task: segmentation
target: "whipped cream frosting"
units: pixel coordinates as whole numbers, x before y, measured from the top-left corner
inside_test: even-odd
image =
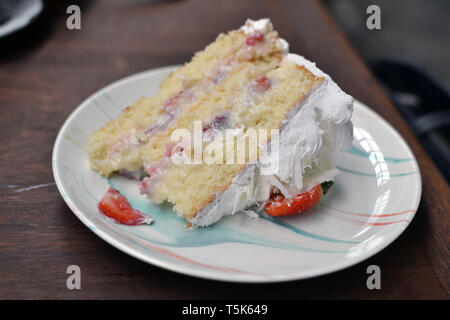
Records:
[[[340,172],[335,168],[337,155],[350,147],[352,140],[352,128],[351,117],[353,109],[353,98],[341,90],[335,82],[312,62],[299,55],[288,53],[288,44],[284,39],[280,39],[280,44],[285,50],[284,58],[304,67],[317,76],[326,78],[323,82],[313,90],[306,98],[291,109],[282,125],[278,148],[270,151],[270,143],[265,149],[264,156],[255,164],[250,164],[234,178],[229,188],[217,194],[215,199],[201,210],[189,221],[195,226],[206,226],[215,222],[225,215],[231,215],[259,203],[263,203],[269,199],[273,187],[278,188],[288,199],[309,190],[315,185],[322,182],[332,180]],[[271,31],[273,27],[269,19],[261,19],[256,21],[248,19],[241,29],[248,34],[258,31]],[[270,163],[276,158],[279,166],[267,167],[263,164]]]
[[[273,26],[269,19],[267,18],[257,20],[247,19],[244,25],[239,29],[243,31],[247,34],[251,34],[255,32],[260,32],[265,33],[269,32],[273,30]]]

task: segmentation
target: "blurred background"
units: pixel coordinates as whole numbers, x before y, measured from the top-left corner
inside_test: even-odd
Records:
[[[413,64],[421,68],[440,81],[442,86],[448,91],[450,90],[450,1],[446,0],[334,0],[323,0],[325,4],[359,53],[367,61],[386,59],[400,60],[405,63]],[[381,10],[382,30],[372,31],[364,27],[366,23],[365,16],[361,15],[371,3],[379,6]]]
[[[322,0],[355,49],[360,54],[382,85],[393,102],[400,111],[448,181],[450,181],[450,66],[450,0]],[[51,36],[54,29],[54,22],[63,19],[68,5],[77,3],[86,12],[97,0],[68,1],[64,0],[0,0],[0,65],[12,62],[38,48]],[[188,0],[116,0],[107,2],[110,8],[116,7],[118,11],[127,10],[127,6],[147,5],[165,3],[181,3]],[[369,14],[365,14],[367,6],[377,4],[381,10],[381,30],[369,30],[366,26],[366,20]],[[173,56],[179,58],[185,53],[192,52],[191,48],[180,48]],[[129,74],[135,70],[128,70]]]
[[[323,0],[325,4],[354,47],[368,64],[389,95],[391,99],[407,120],[413,130],[438,166],[449,183],[450,179],[450,17],[450,1],[442,0]],[[377,4],[381,10],[381,30],[370,30],[365,27],[366,17],[360,14],[371,4]]]

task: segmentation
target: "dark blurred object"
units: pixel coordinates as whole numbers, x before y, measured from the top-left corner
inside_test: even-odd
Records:
[[[29,25],[41,12],[43,8],[43,0],[0,0],[0,37],[4,37],[13,33]]]
[[[396,61],[390,60],[381,60],[370,64],[372,70],[385,88],[391,99],[406,119],[414,132],[422,142],[424,147],[431,156],[438,166],[448,182],[450,182],[450,96],[434,79],[423,71],[411,65]]]
[[[1,0],[0,3],[0,25],[3,24],[8,21],[11,17],[19,1],[15,0]]]

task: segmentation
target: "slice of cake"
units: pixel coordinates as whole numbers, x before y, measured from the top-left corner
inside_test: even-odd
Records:
[[[142,168],[142,157],[156,161],[164,156],[173,130],[188,125],[192,118],[192,110],[197,108],[207,101],[230,95],[238,87],[252,81],[278,66],[286,51],[286,45],[271,28],[269,23],[260,21],[257,29],[250,36],[242,29],[232,31],[225,34],[220,34],[214,42],[195,55],[190,63],[184,65],[164,80],[157,95],[151,98],[143,98],[134,104],[126,108],[120,116],[99,130],[89,140],[89,155],[92,168],[103,175],[108,176],[115,172],[120,172],[133,176],[139,176]],[[146,146],[144,154],[139,150]]]
[[[328,76],[303,57],[288,53],[287,43],[276,34],[268,18],[256,21],[248,20],[244,26],[219,37],[203,51],[195,55],[191,62],[169,76],[163,83],[157,97],[142,99],[124,111],[122,115],[95,133],[90,140],[90,159],[92,168],[105,176],[116,172],[142,179],[140,190],[156,203],[168,202],[173,204],[177,213],[195,226],[211,225],[225,215],[230,215],[257,204],[265,204],[266,211],[273,216],[282,216],[304,211],[315,205],[326,191],[338,172],[335,165],[338,154],[351,146],[352,137],[351,119],[353,99],[342,91]]]

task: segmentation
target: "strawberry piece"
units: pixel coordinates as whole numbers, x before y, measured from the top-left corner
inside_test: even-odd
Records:
[[[181,90],[178,92],[173,96],[167,99],[163,107],[164,111],[166,112],[170,112],[179,101],[185,92],[185,90]]]
[[[260,32],[255,32],[253,35],[249,36],[246,40],[246,44],[249,46],[253,46],[260,42],[264,40],[264,33]]]
[[[321,198],[323,193],[320,183],[308,192],[302,193],[293,198],[286,199],[283,195],[278,194],[272,197],[272,199],[266,204],[265,208],[267,213],[272,216],[287,216],[296,214],[304,212],[309,209],[313,207],[319,202]]]
[[[98,206],[100,212],[119,223],[127,225],[133,225],[150,224],[154,221],[151,217],[145,214],[138,210],[134,210],[131,206],[126,197],[122,195],[119,191],[111,187],[110,187],[101,200]]]
[[[170,156],[172,157],[173,155],[182,153],[184,150],[184,148],[183,147],[179,145],[174,145],[176,146],[172,148]]]
[[[227,121],[227,117],[225,116],[216,116],[213,121],[212,121],[203,127],[203,129],[202,129],[204,133],[208,132],[212,130],[219,130],[225,126]]]
[[[265,76],[263,76],[255,80],[259,88],[263,89],[263,91],[266,91],[270,89],[271,87],[271,80]]]

